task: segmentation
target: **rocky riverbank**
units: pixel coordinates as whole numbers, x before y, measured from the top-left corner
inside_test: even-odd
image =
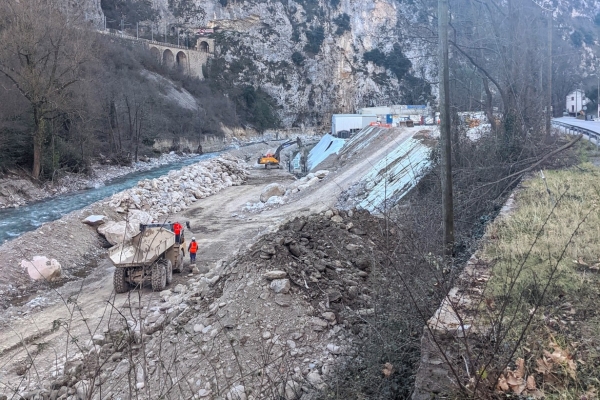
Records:
[[[33,181],[21,175],[9,174],[5,177],[0,179],[0,209],[20,207],[30,203],[46,199],[54,196],[102,186],[108,181],[136,172],[149,170],[161,166],[174,163],[197,155],[194,154],[177,154],[173,152],[164,154],[157,158],[146,158],[129,166],[119,166],[96,163],[91,166],[91,173],[87,175],[71,173],[65,173],[54,180],[43,184],[37,184]]]

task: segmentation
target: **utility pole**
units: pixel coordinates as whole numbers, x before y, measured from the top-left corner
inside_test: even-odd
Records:
[[[448,260],[453,256],[454,236],[453,198],[452,179],[452,158],[450,106],[449,71],[448,21],[449,13],[448,0],[438,0],[439,69],[439,96],[440,120],[441,165],[442,209],[443,228],[444,234],[444,254]]]
[[[552,107],[552,85],[553,79],[552,75],[553,71],[552,65],[553,59],[553,52],[552,48],[553,44],[553,11],[551,8],[548,12],[548,23],[547,30],[548,40],[547,38],[548,45],[547,76],[546,80],[547,82],[546,87],[547,93],[546,110],[547,108],[546,117],[546,131],[547,137],[551,135]]]

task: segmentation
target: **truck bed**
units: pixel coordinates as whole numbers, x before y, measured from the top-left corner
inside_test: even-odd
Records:
[[[110,259],[116,267],[146,266],[150,265],[160,257],[168,249],[175,244],[175,235],[173,232],[163,228],[149,228],[132,238],[130,242],[112,247],[108,251]]]

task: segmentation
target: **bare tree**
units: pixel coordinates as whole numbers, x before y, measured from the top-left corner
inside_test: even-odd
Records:
[[[33,146],[33,163],[31,171],[34,178],[39,178],[42,167],[43,144],[49,129],[49,122],[78,108],[71,99],[71,95],[82,78],[82,70],[89,57],[89,50],[92,45],[87,30],[77,24],[78,17],[66,15],[56,1],[46,0],[4,0],[0,5],[0,73],[6,77],[30,105],[33,125],[31,133],[31,142]]]

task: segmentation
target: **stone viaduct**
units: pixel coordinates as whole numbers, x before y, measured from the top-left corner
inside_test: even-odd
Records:
[[[200,37],[197,42],[197,46],[193,48],[167,43],[149,40],[123,34],[119,31],[99,31],[100,33],[109,35],[112,37],[142,46],[150,51],[151,54],[160,62],[170,67],[181,69],[185,73],[189,75],[204,79],[202,68],[207,62],[208,58],[214,56],[214,39],[206,37]]]

